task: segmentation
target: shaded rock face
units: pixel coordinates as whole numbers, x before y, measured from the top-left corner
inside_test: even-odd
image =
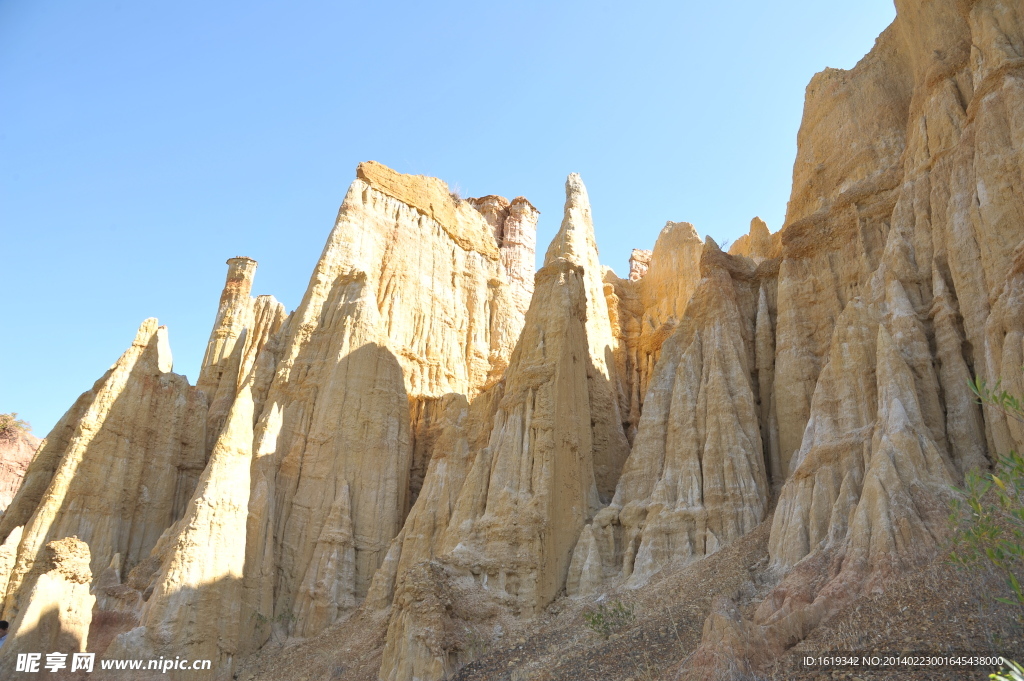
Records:
[[[35,453],[41,444],[41,440],[28,432],[16,431],[7,436],[0,436],[0,514],[8,507],[20,487],[26,471]]]
[[[0,654],[0,666],[5,678],[15,678],[23,673],[16,671],[18,654],[60,651],[68,655],[68,670],[72,653],[85,652],[95,598],[90,593],[91,572],[89,550],[86,544],[73,536],[50,542],[45,546],[30,572],[25,577],[22,589],[23,606],[16,617],[11,620],[8,634]],[[39,668],[43,674],[42,664],[46,662],[44,656]]]
[[[709,238],[701,259],[701,280],[674,334],[662,347],[662,356],[651,382],[633,448],[611,504],[600,512],[584,532],[574,553],[567,591],[571,595],[595,594],[624,579],[637,586],[663,567],[694,560],[751,531],[766,514],[769,489],[758,418],[756,382],[755,333],[758,287],[752,262],[723,254]]]
[[[477,209],[452,197],[443,183],[432,178],[401,175],[377,163],[361,164],[302,303],[289,319],[274,377],[255,429],[244,582],[243,637],[253,645],[261,644],[276,627],[292,635],[310,636],[345,615],[367,596],[374,574],[382,564],[414,501],[421,496],[425,473],[437,448],[433,439],[438,401],[453,393],[472,400],[501,376],[523,324],[511,297],[509,281],[492,228]]]
[[[700,279],[700,261],[703,243],[692,224],[668,222],[660,234],[641,276],[634,278],[632,259],[629,279],[620,279],[609,270],[604,273],[606,303],[616,341],[613,357],[619,380],[618,389],[619,413],[623,420],[623,427],[630,443],[634,442],[641,413],[663,344],[672,334],[682,317]]]
[[[24,526],[4,605],[4,619],[12,620],[18,613],[23,595],[22,583],[50,541],[74,535],[88,545],[94,574],[106,568],[116,553],[131,567],[147,557],[164,530],[183,514],[205,464],[204,435],[207,407],[204,393],[188,385],[186,378],[171,372],[171,359],[165,330],[152,318],[143,323],[132,345],[90,391],[84,394],[53,430],[30,465],[22,487],[0,521],[0,533],[6,538],[15,527]]]
[[[533,273],[537,211],[525,200],[492,196],[462,201],[440,179],[403,175],[371,161],[360,165],[299,307],[290,315],[270,296],[251,297],[255,261],[232,258],[197,388],[172,372],[165,331],[147,319],[130,349],[70,410],[42,444],[0,524],[0,577],[7,620],[39,618],[56,593],[73,604],[73,645],[81,646],[92,609],[124,620],[106,655],[129,657],[184,655],[215,661],[207,678],[232,677],[242,658],[291,638],[325,642],[351,622],[376,622],[381,679],[442,679],[499,636],[508,622],[535,617],[563,594],[590,599],[616,588],[641,588],[662,569],[698,561],[764,523],[774,586],[746,619],[733,601],[717,600],[685,677],[726,678],[797,642],[839,608],[934,554],[945,538],[947,504],[963,474],[1024,443],[1024,427],[975,404],[966,381],[977,374],[1024,395],[1024,16],[1007,0],[922,4],[899,2],[897,19],[855,69],[819,73],[809,84],[786,225],[775,235],[758,218],[726,254],[687,223],[667,223],[650,254],[635,253],[626,280],[600,267],[588,194],[578,174],[567,178],[564,218],[538,273]],[[77,567],[69,578],[51,554],[65,544]]]
[[[230,672],[239,648],[245,544],[237,539],[245,536],[249,492],[253,420],[252,379],[239,392],[184,516],[164,532],[149,560],[150,575],[142,594],[119,582],[119,564],[111,565],[114,579],[98,584],[100,593],[108,595],[102,610],[125,610],[138,615],[139,626],[117,637],[106,651],[107,656],[118,659],[133,658],[182,657],[212,661],[211,670],[170,670],[170,677],[214,678]],[[125,603],[127,594],[138,595]]]
[[[223,427],[229,411],[241,387],[250,376],[258,356],[269,340],[279,332],[286,318],[285,307],[271,296],[250,297],[257,262],[249,258],[240,257],[229,259],[227,277],[196,386],[207,396],[209,407],[206,432],[208,456]],[[272,377],[271,373],[261,384],[253,384],[255,403],[261,405],[267,389],[266,380]],[[272,359],[272,353],[268,353],[268,359]]]
[[[544,267],[536,274],[534,294],[523,331],[502,381],[469,405],[449,403],[439,450],[451,453],[429,470],[422,492],[392,550],[396,553],[378,575],[369,601],[380,607],[393,594],[394,604],[381,670],[382,679],[439,678],[459,658],[457,642],[440,643],[453,622],[441,608],[424,605],[443,597],[431,591],[423,592],[421,567],[431,559],[447,585],[477,607],[464,607],[460,622],[486,620],[494,608],[529,617],[542,611],[565,586],[572,552],[581,528],[599,506],[597,470],[625,442],[610,382],[596,364],[610,346],[607,312],[594,333],[605,342],[592,343],[588,302],[597,285],[583,264],[597,261],[585,189],[578,176],[569,176],[564,222],[547,252]]]

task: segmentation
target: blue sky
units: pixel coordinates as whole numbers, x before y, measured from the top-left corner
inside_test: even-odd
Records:
[[[565,175],[579,171],[590,191],[602,261],[622,274],[633,247],[650,248],[666,220],[688,220],[720,242],[736,239],[758,214],[776,231],[785,215],[805,85],[825,66],[851,68],[895,16],[891,0],[746,2],[329,2],[105,1],[0,0],[0,286],[8,298],[0,319],[0,412],[17,411],[43,437],[75,399],[125,350],[143,318],[155,316],[168,325],[176,370],[195,380],[222,286],[227,258],[244,254],[260,261],[254,293],[272,293],[291,310],[298,304],[358,161],[374,159],[403,172],[439,176],[464,196],[525,195],[542,211],[537,247],[542,254],[560,222]]]

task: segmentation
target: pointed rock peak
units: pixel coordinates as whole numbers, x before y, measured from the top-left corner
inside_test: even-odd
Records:
[[[906,282],[913,281],[917,278],[917,266],[913,248],[906,234],[900,228],[892,228],[889,233],[882,258],[883,263],[887,272]]]
[[[735,279],[752,280],[756,270],[756,264],[750,258],[723,252],[715,240],[707,235],[700,256],[700,276],[709,276],[715,268],[720,268],[726,271]]]
[[[913,316],[915,313],[913,305],[908,297],[907,292],[902,282],[894,276],[887,277],[885,295],[885,299],[890,315]]]
[[[155,352],[155,363],[160,372],[166,373],[172,370],[173,364],[166,326],[160,326],[157,318],[148,318],[142,322],[133,341],[131,349],[123,355],[119,362],[135,348],[133,355],[137,357],[150,350]]]
[[[891,411],[898,400],[902,405],[902,410],[908,414],[914,424],[923,426],[924,422],[917,401],[913,376],[910,369],[901,355],[890,333],[884,324],[879,324],[876,343],[876,373],[878,389],[878,405],[880,417],[884,410]]]
[[[877,364],[880,371],[883,366],[887,368],[889,363],[895,360],[902,362],[890,333],[884,324],[880,324],[877,333],[876,338],[877,352],[876,350]]]
[[[678,269],[683,265],[682,261],[697,259],[703,248],[703,241],[692,224],[687,222],[676,222],[668,221],[660,233],[653,248],[651,258],[651,266],[659,270],[658,263],[662,263],[660,274],[664,276],[676,277],[679,273]],[[688,293],[685,298],[690,298]]]
[[[570,173],[567,178],[565,186],[566,188],[566,213],[568,213],[570,206],[579,206],[589,213],[590,207],[588,193],[580,175],[577,173]]]
[[[759,217],[754,217],[751,221],[748,233],[742,235],[734,241],[728,251],[730,255],[744,256],[750,258],[756,263],[781,255],[781,236],[778,232],[773,236],[766,223]]]
[[[946,299],[949,295],[948,288],[945,282],[945,278],[939,270],[935,262],[933,260],[932,267],[933,296],[938,299]]]
[[[947,283],[946,278],[933,261],[932,268],[933,305],[940,305],[948,308],[952,311],[959,311],[959,305],[954,292]]]
[[[655,246],[655,251],[659,250],[659,246],[663,241],[690,240],[701,241],[700,237],[694,225],[688,222],[677,222],[667,221],[665,226],[660,233]]]
[[[563,259],[578,265],[586,266],[597,263],[597,249],[588,194],[579,174],[571,173],[566,182],[566,197],[563,220],[559,231],[552,241],[546,253],[544,265],[548,265],[558,259]]]
[[[170,373],[173,369],[173,360],[166,326],[161,326],[157,329],[156,336],[157,368],[163,373]]]
[[[150,318],[144,319],[138,330],[132,346],[145,347],[149,345],[160,326],[157,318]]]
[[[760,319],[763,314],[767,320],[769,312],[767,297],[764,285],[762,284],[759,288],[758,311],[757,315]]]

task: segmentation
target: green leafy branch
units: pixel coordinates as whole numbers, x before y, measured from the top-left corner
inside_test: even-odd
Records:
[[[1024,623],[1024,590],[1018,575],[1024,560],[1024,457],[1012,450],[1009,454],[999,457],[993,472],[981,473],[974,469],[965,474],[963,488],[953,488],[961,494],[951,502],[950,520],[954,528],[953,541],[950,557],[953,563],[964,568],[985,560],[1003,575],[1013,598],[996,598],[999,602],[1019,608],[1018,621]],[[968,384],[980,404],[995,408],[1010,418],[1024,422],[1024,403],[1021,398],[1003,389],[1000,381],[990,388],[982,378],[977,378]]]
[[[30,430],[30,425],[27,421],[17,418],[17,413],[8,413],[0,414],[0,438],[9,439],[19,434]]]
[[[1006,669],[1000,671],[989,675],[989,679],[993,681],[1024,681],[1024,667],[1017,663],[1011,660],[1004,660],[1004,665]]]

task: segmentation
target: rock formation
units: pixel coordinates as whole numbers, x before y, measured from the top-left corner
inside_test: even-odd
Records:
[[[599,261],[588,194],[579,174],[572,173],[566,181],[566,202],[561,227],[551,243],[545,257],[545,267],[559,259],[581,267],[585,291],[586,317],[586,336],[591,366],[587,366],[592,417],[593,466],[599,493],[606,499],[610,497],[629,451],[629,444],[624,431],[619,396],[625,392],[621,378],[616,370],[615,353],[619,342],[612,330],[601,267]]]
[[[55,669],[45,670],[46,653],[59,652],[68,656],[62,661],[68,671],[71,667],[71,654],[85,652],[95,598],[90,592],[91,574],[89,548],[84,542],[72,536],[47,543],[22,583],[22,608],[10,623],[9,632],[0,653],[0,671],[6,679],[22,675],[15,671],[19,654],[33,653],[41,655],[38,671],[43,674],[52,673]]]
[[[20,487],[26,471],[34,455],[42,442],[30,432],[12,428],[8,433],[0,433],[0,514],[8,507]]]
[[[469,583],[515,615],[532,616],[544,609],[565,586],[572,549],[584,523],[600,505],[595,471],[599,457],[607,457],[609,432],[624,440],[609,383],[600,372],[587,326],[589,294],[595,285],[582,264],[597,261],[585,190],[578,176],[569,176],[564,222],[548,250],[544,266],[536,275],[535,290],[523,331],[503,380],[469,407],[452,404],[447,435],[448,461],[431,469],[422,494],[409,517],[396,549],[402,551],[393,577],[394,607],[381,674],[384,679],[435,678],[451,669],[451,651],[437,644],[449,619],[434,614],[438,608],[423,610],[422,601],[441,598],[423,586],[421,561],[439,560],[432,569],[445,581]],[[480,424],[489,425],[489,436],[483,439]]]
[[[231,677],[249,661],[312,645],[340,657],[357,638],[386,681],[440,680],[533,617],[643,588],[668,568],[698,569],[744,546],[755,526],[767,581],[729,599],[708,597],[703,641],[681,665],[680,678],[728,678],[729,668],[749,671],[807,636],[837,611],[935,556],[945,537],[947,505],[967,470],[988,467],[996,454],[1024,446],[1024,426],[976,403],[967,382],[977,375],[1024,395],[1024,12],[1009,0],[937,1],[924,5],[899,2],[897,18],[855,68],[820,72],[808,87],[786,222],[774,235],[758,217],[726,253],[688,223],[667,222],[651,252],[634,250],[627,279],[600,265],[588,195],[579,175],[568,176],[564,219],[534,276],[536,209],[523,197],[460,200],[440,179],[403,175],[374,162],[360,164],[299,307],[290,315],[270,296],[251,297],[255,261],[233,257],[196,388],[172,372],[165,330],[147,319],[129,351],[75,403],[42,444],[0,524],[3,616],[18,623],[14,643],[61,598],[72,604],[67,623],[39,632],[71,631],[67,646],[122,657],[186,655],[215,661],[206,678]],[[120,622],[109,649],[90,622],[91,587],[98,621]]]
[[[18,547],[21,541],[24,527],[20,526],[10,532],[3,544],[0,544],[0,593],[6,594],[11,574],[13,570],[17,556]],[[2,603],[0,603],[0,608],[2,608]]]
[[[749,233],[741,236],[735,241],[729,249],[729,254],[748,257],[758,264],[766,260],[779,257],[781,253],[781,232],[771,233],[765,222],[760,217],[754,217],[750,224]]]
[[[898,19],[880,36],[873,50],[852,71],[827,70],[813,78],[808,91],[779,266],[774,384],[782,469],[787,474],[772,524],[770,555],[783,579],[756,610],[755,624],[777,651],[793,643],[861,593],[883,590],[887,579],[935,555],[949,527],[944,514],[953,486],[970,467],[986,467],[993,454],[1020,446],[1019,430],[994,409],[982,415],[966,383],[972,375],[1002,380],[1011,392],[1021,392],[1019,261],[1024,209],[1021,195],[1024,141],[1016,132],[1024,119],[1021,66],[1024,62],[1024,14],[1012,3],[983,0],[965,5],[942,1],[922,8],[898,3]]]
[[[611,504],[598,514],[582,536],[573,558],[568,593],[584,594],[602,591],[606,579],[628,579],[638,585],[663,567],[696,559],[749,532],[762,520],[767,509],[768,484],[758,419],[756,388],[755,345],[756,296],[759,290],[752,262],[723,254],[709,237],[702,253],[700,282],[674,334],[662,347],[662,358],[651,381],[633,449]]]
[[[12,620],[19,611],[23,594],[22,583],[50,541],[75,535],[89,547],[92,574],[99,574],[118,553],[129,569],[147,557],[164,530],[182,515],[204,467],[204,426],[206,419],[206,399],[202,392],[189,386],[185,377],[172,373],[166,329],[150,318],[142,324],[132,345],[95,386],[81,397],[50,434],[27,471],[24,484],[0,521],[0,533],[4,538],[18,526],[25,525],[4,605],[4,619]]]
[[[419,488],[410,486],[415,434],[428,431],[430,423],[410,424],[410,414],[433,414],[423,406],[453,392],[472,398],[501,375],[523,322],[512,311],[508,281],[491,227],[475,208],[453,198],[440,180],[401,175],[376,163],[361,164],[301,305],[292,315],[282,345],[281,358],[256,429],[245,583],[249,620],[286,624],[290,634],[312,635],[362,601]],[[420,448],[420,467],[429,466],[430,448]],[[270,625],[250,634],[259,642],[270,634]]]
[[[509,202],[501,196],[490,195],[477,199],[471,198],[466,200],[482,214],[492,228],[496,242],[500,250],[502,262],[509,280],[511,297],[516,310],[523,316],[527,311],[533,294],[536,246],[536,230],[540,212],[525,198],[520,196]]]
[[[607,304],[617,342],[613,359],[621,380],[618,394],[619,406],[630,442],[634,439],[644,402],[662,346],[680,321],[700,279],[700,261],[703,243],[692,224],[668,222],[659,236],[642,277],[633,280],[632,267],[629,280],[620,279],[610,272],[605,275]]]
[[[208,455],[219,435],[238,392],[252,370],[258,355],[270,338],[279,331],[286,317],[284,306],[270,296],[250,297],[251,289],[257,265],[256,261],[244,256],[228,259],[228,274],[196,386],[208,397],[209,408],[206,432]],[[267,388],[264,384],[253,385],[255,402],[261,404]]]
[[[628,279],[631,281],[638,281],[644,277],[648,271],[652,255],[652,251],[641,249],[632,249],[629,261],[629,272]]]
[[[246,543],[237,540],[245,536],[249,496],[253,417],[252,378],[243,387],[233,405],[185,515],[166,531],[152,552],[151,564],[160,561],[140,598],[131,604],[139,607],[140,626],[116,638],[106,655],[117,659],[161,657],[212,660],[211,671],[172,671],[170,677],[211,678],[231,671],[234,659],[240,653],[242,586]]]

